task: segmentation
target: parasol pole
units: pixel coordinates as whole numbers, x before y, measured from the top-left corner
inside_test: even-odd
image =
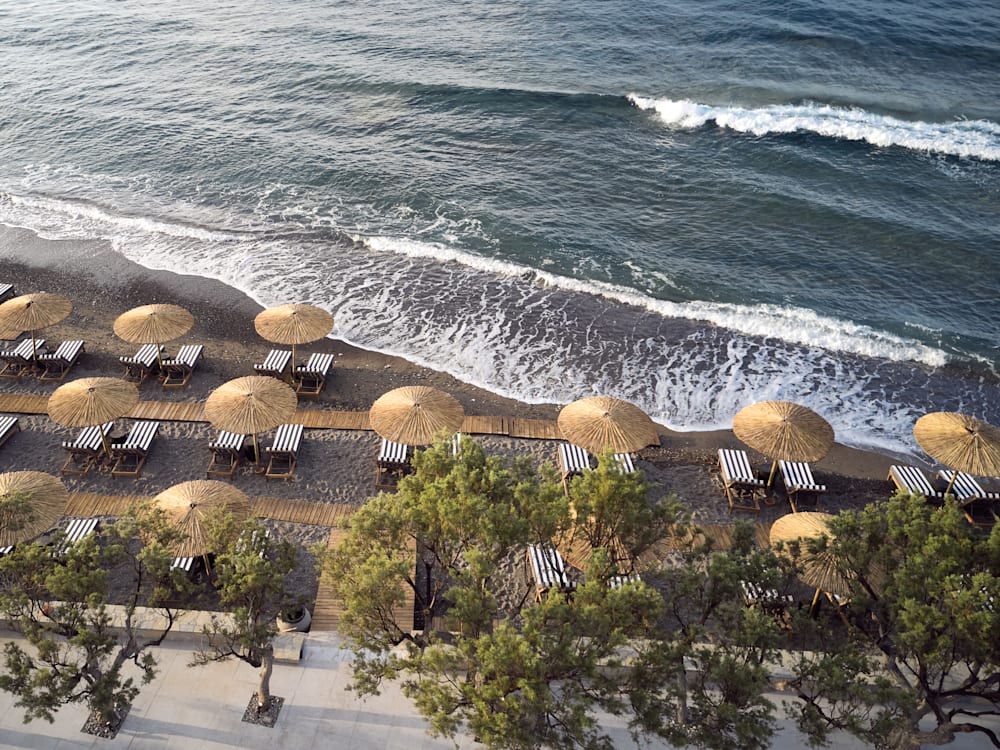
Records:
[[[777,460],[773,460],[772,465],[769,476],[767,482],[766,487],[769,488],[771,487],[777,466]]]
[[[944,493],[946,495],[951,494],[952,488],[957,478],[958,471],[953,469],[951,473],[951,478],[948,483],[946,489]]]

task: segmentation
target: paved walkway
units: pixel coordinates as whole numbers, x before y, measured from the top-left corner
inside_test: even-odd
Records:
[[[227,748],[251,750],[327,750],[448,750],[456,745],[426,735],[426,725],[395,686],[386,687],[381,696],[362,701],[344,688],[350,681],[350,655],[332,633],[310,634],[301,663],[293,664],[277,663],[272,678],[272,694],[286,698],[275,728],[265,728],[242,722],[242,715],[256,687],[256,669],[235,661],[194,668],[186,666],[191,656],[191,645],[177,644],[156,650],[159,673],[151,684],[144,686],[116,739],[107,741],[81,732],[87,713],[81,706],[65,706],[58,714],[54,724],[38,721],[25,725],[9,694],[0,692],[0,748],[28,748],[32,750],[223,750]],[[773,747],[783,750],[803,747],[802,738],[784,720]],[[605,728],[622,748],[634,748],[620,720],[606,716]],[[983,746],[979,738],[962,736],[948,748],[955,750],[972,750]],[[864,746],[840,735],[830,746],[836,750],[861,750]],[[459,737],[458,746],[462,750],[482,747],[467,737]],[[780,706],[782,696],[770,696]]]

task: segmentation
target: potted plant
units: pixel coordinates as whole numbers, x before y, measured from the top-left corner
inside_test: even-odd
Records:
[[[304,632],[308,630],[311,622],[311,615],[308,609],[302,603],[296,603],[286,607],[279,611],[276,621],[277,627],[279,632]]]

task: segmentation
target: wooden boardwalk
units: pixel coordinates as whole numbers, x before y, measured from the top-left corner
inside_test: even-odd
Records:
[[[337,631],[343,612],[343,606],[332,594],[329,584],[324,574],[320,580],[312,618],[311,630],[320,631]],[[392,611],[392,618],[401,630],[408,633],[413,630],[414,621],[415,596],[411,587],[403,582],[400,587],[403,597],[402,603]],[[332,528],[328,541],[328,547],[334,547],[346,536],[347,528]],[[411,539],[410,550],[415,567],[416,563],[416,545]]]
[[[562,435],[555,420],[525,419],[500,416],[466,416],[462,426],[462,432],[470,434],[486,434],[535,439],[561,440]],[[313,429],[371,430],[368,412],[338,411],[323,409],[306,408],[297,410],[289,422]],[[131,418],[165,421],[206,422],[203,402],[188,402],[140,401],[127,416]],[[43,395],[0,393],[0,413],[44,415],[48,413],[48,397]]]
[[[357,508],[353,506],[274,498],[250,498],[250,505],[254,517],[279,521],[334,527],[342,526],[345,519]],[[104,495],[93,493],[71,493],[65,515],[76,517],[107,516],[122,516],[133,503],[152,500],[152,496],[128,495]]]

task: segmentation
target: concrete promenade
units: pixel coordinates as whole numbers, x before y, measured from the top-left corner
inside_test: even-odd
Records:
[[[153,682],[143,687],[116,739],[108,740],[81,733],[87,714],[82,706],[66,706],[59,712],[54,724],[38,721],[23,725],[21,709],[14,707],[11,695],[0,692],[0,748],[28,748],[32,750],[226,750],[297,750],[334,748],[340,750],[423,750],[455,748],[451,742],[427,736],[426,725],[394,686],[385,690],[381,696],[362,701],[344,689],[350,680],[349,652],[342,650],[335,633],[317,633],[308,637],[300,663],[277,663],[272,678],[272,693],[286,700],[274,729],[244,723],[241,718],[255,687],[257,671],[244,663],[233,661],[194,668],[188,667],[193,644],[176,642],[156,651],[160,672]],[[788,750],[804,747],[802,738],[784,723],[773,747]],[[621,748],[634,748],[620,720],[609,717],[607,725]],[[949,748],[971,750],[984,746],[980,737],[962,737]],[[830,746],[836,750],[859,750],[864,746],[848,738],[840,737]],[[482,747],[465,736],[456,745],[461,749]],[[780,695],[771,698],[780,705]]]

